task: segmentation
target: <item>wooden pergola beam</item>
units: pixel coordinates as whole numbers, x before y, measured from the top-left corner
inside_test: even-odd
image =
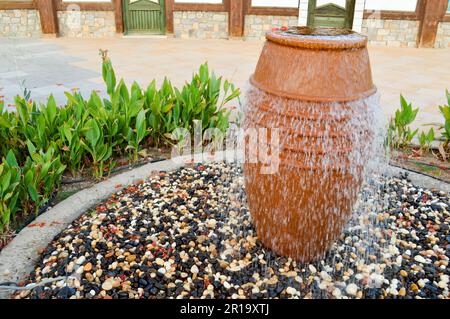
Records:
[[[429,48],[433,48],[435,43],[437,33],[439,24],[443,20],[446,13],[448,2],[447,0],[419,0],[418,6],[419,18],[420,22],[418,35],[417,42],[418,47]]]
[[[116,29],[116,33],[123,33],[124,31],[123,17],[122,8],[122,0],[113,0],[114,8],[115,21]]]
[[[58,36],[58,27],[57,10],[56,4],[54,0],[34,0],[35,4],[40,16],[41,27],[42,29],[42,33],[46,35],[51,35]]]
[[[245,13],[246,8],[248,0],[234,0],[230,1],[229,8],[229,37],[241,37],[244,35]]]
[[[36,7],[34,2],[32,1],[0,1],[0,10],[5,10],[24,9],[35,9]]]
[[[175,33],[174,32],[174,20],[173,16],[174,6],[174,0],[166,0],[165,3],[165,11],[166,29],[166,33],[171,34]]]

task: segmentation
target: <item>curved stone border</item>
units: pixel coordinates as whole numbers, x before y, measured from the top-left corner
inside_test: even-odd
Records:
[[[433,178],[429,176],[410,171],[408,170],[393,166],[388,166],[385,170],[389,176],[394,176],[403,173],[408,173],[408,177],[414,185],[425,188],[432,189],[437,189],[445,192],[450,193],[450,184],[440,180]]]
[[[33,223],[35,227],[25,227],[0,253],[0,282],[21,282],[32,271],[39,258],[39,251],[47,246],[53,239],[76,219],[95,205],[126,186],[148,178],[154,172],[175,170],[185,165],[188,161],[188,157],[181,157],[176,160],[172,159],[154,163],[150,163],[112,177],[89,188],[80,191],[59,203],[38,217]],[[391,176],[407,172],[413,184],[422,187],[439,189],[450,193],[450,184],[419,174],[395,167],[389,166],[385,171]],[[218,153],[213,157],[204,157],[204,162],[221,161],[225,159],[229,162],[233,162],[242,157],[238,153],[227,151]],[[9,298],[11,291],[0,291],[0,298]]]
[[[36,225],[33,227],[25,227],[0,253],[0,282],[18,282],[23,280],[33,269],[39,257],[39,250],[46,247],[55,237],[72,223],[76,219],[92,207],[97,203],[107,198],[126,186],[148,178],[151,173],[157,171],[169,171],[174,170],[182,166],[182,163],[178,163],[171,160],[167,160],[159,162],[147,164],[142,166],[114,176],[91,187],[80,191],[61,202],[36,218],[31,225]],[[8,298],[11,292],[0,290],[0,298]]]

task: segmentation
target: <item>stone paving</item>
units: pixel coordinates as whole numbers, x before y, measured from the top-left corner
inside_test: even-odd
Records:
[[[146,86],[153,78],[160,82],[167,76],[176,85],[182,85],[203,62],[208,61],[211,68],[245,90],[248,78],[253,71],[263,43],[262,41],[220,40],[204,40],[140,37],[135,36],[98,39],[69,39],[65,38],[49,39],[0,39],[0,96],[4,96],[5,102],[11,105],[14,95],[23,92],[23,86],[31,90],[33,99],[41,101],[52,92],[60,103],[64,100],[64,92],[77,88],[86,94],[92,89],[103,91],[98,49],[108,49],[118,76],[124,78],[128,84],[134,80]],[[393,114],[399,103],[399,94],[403,93],[408,101],[412,101],[413,105],[421,108],[416,125],[441,121],[438,106],[446,103],[445,89],[450,87],[450,49],[422,49],[369,47],[369,51],[371,58],[374,80],[379,89],[383,112],[387,115]]]

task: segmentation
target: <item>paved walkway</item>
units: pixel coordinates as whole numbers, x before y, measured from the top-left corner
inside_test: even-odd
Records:
[[[253,71],[263,43],[258,41],[157,39],[141,38],[118,38],[111,39],[9,39],[0,39],[0,94],[5,96],[6,103],[11,103],[13,95],[23,92],[23,85],[32,91],[32,97],[36,100],[43,100],[49,93],[53,93],[59,102],[64,100],[64,92],[77,87],[85,94],[93,89],[103,91],[100,69],[100,60],[98,49],[108,49],[118,77],[123,77],[128,84],[135,80],[139,83],[145,85],[155,78],[160,82],[167,76],[177,86],[188,80],[201,63],[208,61],[211,68],[245,90],[248,77]],[[407,99],[420,109],[417,124],[436,122],[442,120],[437,106],[446,103],[445,88],[450,89],[450,49],[403,49],[370,47],[369,51],[371,57],[374,79],[380,93],[383,112],[387,115],[393,114],[399,103],[399,94],[403,93]]]

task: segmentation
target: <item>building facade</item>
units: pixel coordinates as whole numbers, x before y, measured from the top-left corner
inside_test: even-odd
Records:
[[[246,40],[262,39],[267,31],[273,28],[299,25],[340,27],[351,28],[368,36],[370,43],[378,46],[450,48],[450,0],[262,0],[80,0],[76,1],[64,0],[0,0],[0,37],[39,37],[52,36],[88,38],[138,34],[162,34],[182,38],[222,39],[235,38],[242,38]]]

